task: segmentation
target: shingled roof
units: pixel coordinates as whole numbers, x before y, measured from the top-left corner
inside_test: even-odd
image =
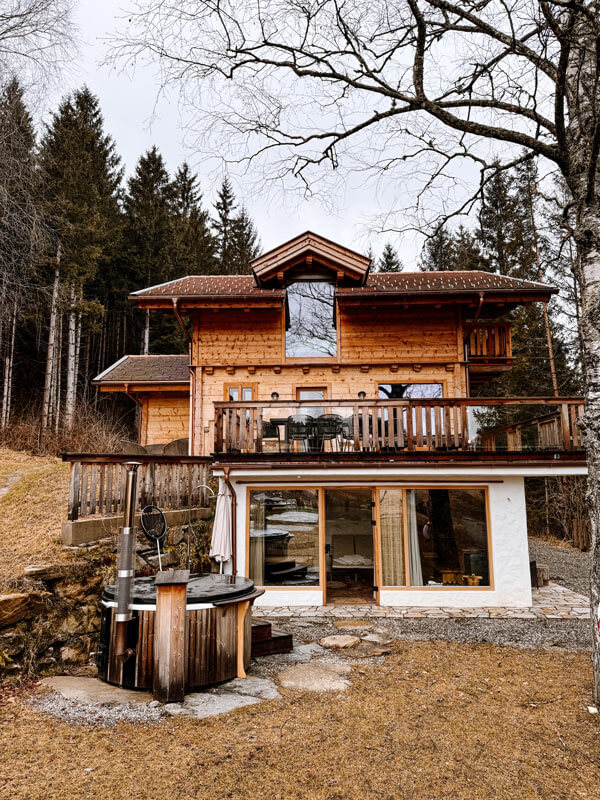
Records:
[[[102,385],[113,384],[146,384],[150,383],[163,384],[188,384],[190,379],[187,355],[126,355],[110,366],[94,379],[93,383]]]
[[[545,284],[475,270],[463,271],[384,273],[369,274],[364,285],[336,287],[336,293],[340,296],[352,296],[398,294],[404,295],[443,294],[461,294],[485,291],[515,293],[532,293],[555,294],[558,290]],[[131,299],[147,300],[152,299],[168,300],[178,298],[192,300],[230,299],[234,298],[251,300],[264,298],[285,299],[285,288],[259,288],[252,275],[234,276],[211,275],[207,276],[189,276],[134,292]]]
[[[270,289],[258,288],[253,275],[238,275],[234,276],[218,275],[206,275],[204,276],[188,276],[134,292],[129,296],[133,299],[140,298],[172,298],[183,297],[206,298],[224,297],[233,298],[267,298],[271,297],[284,299],[284,289]]]
[[[370,274],[365,285],[360,287],[339,287],[336,292],[341,295],[355,294],[357,295],[391,293],[405,294],[456,293],[487,291],[544,292],[556,293],[558,290],[545,284],[503,276],[483,271],[470,271],[410,272],[402,273],[378,273]]]

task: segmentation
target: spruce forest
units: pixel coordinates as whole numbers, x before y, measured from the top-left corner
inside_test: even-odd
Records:
[[[43,130],[37,133],[21,87],[15,78],[3,88],[0,103],[0,188],[3,207],[0,228],[2,283],[0,302],[1,395],[0,424],[5,443],[50,450],[76,444],[75,431],[96,431],[101,443],[109,430],[127,437],[135,420],[130,401],[99,397],[90,380],[125,354],[185,353],[185,340],[175,322],[134,312],[127,297],[130,292],[187,274],[240,274],[248,271],[248,262],[259,253],[259,239],[250,215],[235,196],[229,178],[224,179],[212,207],[205,203],[196,177],[185,162],[171,176],[156,146],[141,154],[132,175],[126,180],[115,142],[106,131],[97,98],[85,87],[62,100]]]
[[[0,428],[4,443],[52,451],[100,442],[105,450],[107,437],[130,438],[135,435],[135,406],[126,396],[98,394],[90,381],[124,354],[184,353],[186,344],[175,321],[134,310],[127,298],[130,292],[189,274],[245,274],[261,243],[251,216],[226,176],[211,204],[203,195],[197,178],[185,162],[171,176],[157,147],[141,154],[130,177],[126,178],[116,144],[105,128],[98,99],[85,87],[64,98],[41,131],[36,130],[19,82],[14,78],[3,88],[0,100],[0,181],[3,207],[0,234],[2,285],[0,300]],[[516,311],[513,318],[515,366],[504,378],[479,390],[485,395],[572,394],[581,390],[579,325],[580,293],[574,274],[574,246],[559,223],[557,210],[541,199],[534,160],[528,160],[511,172],[499,171],[486,188],[479,205],[468,218],[476,224],[437,228],[426,238],[418,267],[423,270],[487,270],[509,276],[553,283],[561,288],[561,299],[545,309],[534,306]],[[388,241],[378,259],[371,251],[374,271],[397,272],[405,269],[401,255]]]

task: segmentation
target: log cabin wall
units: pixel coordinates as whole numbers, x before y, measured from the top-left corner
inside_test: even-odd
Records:
[[[227,386],[252,387],[253,399],[269,402],[272,391],[277,391],[281,400],[295,400],[297,389],[304,387],[324,387],[328,398],[353,399],[363,390],[368,398],[377,397],[378,383],[441,383],[446,397],[463,397],[467,395],[460,309],[450,306],[438,308],[420,305],[416,308],[397,306],[341,309],[338,315],[338,356],[330,359],[285,359],[284,309],[222,309],[197,313],[194,317],[192,354],[194,409],[193,455],[209,455],[214,449],[214,401],[227,399]]]
[[[190,399],[189,394],[181,392],[154,392],[146,394],[140,394],[138,398],[141,405],[141,422],[139,438],[140,444],[145,445],[164,444],[176,439],[187,437],[189,433],[189,419]]]
[[[444,360],[454,361],[462,358],[462,347],[458,352],[457,335],[458,321],[456,309],[451,306],[442,306],[439,310],[429,306],[407,307],[399,306],[383,307],[353,307],[340,309],[339,320],[342,362],[366,362],[391,359]]]
[[[200,365],[281,363],[284,358],[285,348],[282,307],[270,308],[256,308],[248,307],[244,309],[236,308],[210,310],[199,312],[194,316],[193,365]]]

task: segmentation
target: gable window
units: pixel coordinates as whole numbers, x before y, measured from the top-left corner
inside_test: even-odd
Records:
[[[286,340],[286,357],[335,357],[337,353],[337,338],[335,320],[334,285],[324,281],[303,281],[290,284],[287,289]]]
[[[378,398],[390,400],[403,399],[411,399],[420,398],[435,399],[443,397],[443,388],[441,383],[392,383],[388,384],[378,384]]]

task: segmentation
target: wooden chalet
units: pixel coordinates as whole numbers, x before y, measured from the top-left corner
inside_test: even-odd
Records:
[[[141,407],[140,444],[165,444],[171,439],[189,438],[189,460],[201,459],[232,488],[234,496],[235,566],[267,591],[260,601],[267,605],[320,605],[327,602],[377,602],[386,605],[478,606],[528,606],[531,599],[523,480],[529,475],[584,474],[585,465],[577,420],[583,407],[581,398],[481,398],[484,383],[512,368],[511,313],[517,306],[548,302],[558,290],[543,284],[476,271],[381,274],[371,272],[369,258],[308,231],[252,261],[248,276],[189,276],[135,292],[130,298],[138,308],[175,315],[189,341],[189,356],[126,356],[95,379],[102,391],[123,391],[134,397]]]

